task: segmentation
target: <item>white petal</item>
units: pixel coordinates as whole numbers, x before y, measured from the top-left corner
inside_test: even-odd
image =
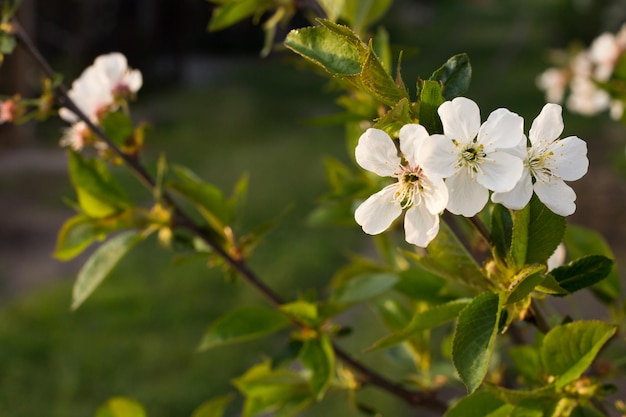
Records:
[[[536,182],[534,185],[534,190],[538,197],[550,210],[559,215],[566,216],[573,214],[576,207],[574,202],[576,198],[574,190],[563,182],[561,179],[553,177],[552,181],[548,182]]]
[[[373,235],[378,234],[386,230],[402,212],[401,205],[393,200],[397,187],[397,183],[388,186],[377,193],[371,196],[356,209],[355,214],[355,219],[358,224],[362,226],[364,232]]]
[[[355,151],[356,161],[363,168],[381,176],[391,176],[398,171],[401,160],[397,154],[397,150],[392,140],[384,131],[377,129],[369,128],[360,137]]]
[[[506,192],[512,190],[515,185],[520,178],[524,169],[522,160],[519,158],[506,152],[500,152],[496,151],[488,155],[484,162],[480,164],[481,171],[476,176],[476,180],[485,187],[490,190],[497,192]]]
[[[422,125],[416,124],[407,124],[402,127],[399,133],[400,149],[411,166],[416,168],[419,164],[419,156],[421,152],[421,148],[425,140],[429,138],[428,132],[426,130]]]
[[[439,215],[430,213],[424,206],[412,206],[407,212],[404,219],[405,231],[405,237],[406,241],[420,247],[426,247],[436,236],[439,230]]]
[[[441,119],[445,135],[462,143],[468,143],[476,137],[480,127],[480,111],[478,105],[473,101],[464,97],[458,97],[450,101],[444,102],[438,109],[438,113]]]
[[[550,271],[564,264],[566,259],[567,253],[565,245],[561,242],[557,247],[553,254],[549,257],[547,261],[547,265],[548,271]]]
[[[455,172],[455,166],[457,163],[458,153],[458,149],[450,138],[444,135],[433,135],[423,142],[419,159],[419,164],[424,170],[429,178],[435,176],[445,178],[452,176]]]
[[[422,198],[427,209],[433,214],[438,214],[446,208],[449,198],[448,188],[442,179],[436,178],[432,179],[428,177],[423,187]]]
[[[478,135],[478,143],[483,145],[488,152],[494,149],[507,148],[511,148],[516,146],[525,138],[523,130],[523,118],[515,113],[503,108],[499,108],[492,112],[480,128]]]
[[[102,55],[96,58],[94,62],[94,67],[95,67],[102,71],[112,87],[121,80],[127,69],[127,61],[125,56],[120,53],[109,53],[111,54]]]
[[[551,103],[547,103],[542,109],[539,115],[534,120],[529,132],[529,138],[532,145],[543,143],[547,144],[559,138],[564,128],[562,117],[562,109],[560,105]]]
[[[548,146],[548,151],[553,152],[553,160],[555,166],[551,167],[555,174],[559,176],[564,180],[571,181],[579,179],[587,173],[589,162],[587,156],[587,149],[586,142],[576,136],[572,136],[561,140],[556,141]]]
[[[143,81],[141,72],[138,70],[133,70],[126,73],[123,79],[123,83],[127,85],[129,89],[132,93],[136,93],[141,87]]]
[[[489,193],[487,189],[474,180],[463,170],[445,181],[449,191],[449,199],[447,209],[454,214],[459,214],[469,218],[473,216],[483,209],[489,198]]]
[[[533,191],[532,179],[527,169],[524,169],[520,179],[512,190],[508,192],[494,192],[491,197],[491,200],[495,203],[499,203],[510,209],[517,210],[521,210],[528,204],[531,199]]]

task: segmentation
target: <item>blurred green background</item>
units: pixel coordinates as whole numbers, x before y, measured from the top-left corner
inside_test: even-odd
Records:
[[[209,268],[203,259],[178,259],[150,239],[128,256],[93,296],[75,312],[69,312],[72,281],[83,259],[63,265],[52,259],[56,231],[72,213],[60,196],[73,197],[63,166],[65,154],[57,145],[61,124],[53,122],[38,127],[26,126],[26,139],[0,145],[0,206],[3,210],[0,236],[0,415],[16,417],[88,417],[111,396],[123,395],[142,401],[151,417],[190,416],[193,409],[208,398],[228,392],[230,380],[280,349],[287,335],[199,353],[195,350],[202,334],[215,318],[234,307],[263,301],[241,282],[227,282],[220,271]],[[103,26],[111,41],[83,45],[76,56],[64,54],[62,47],[44,46],[69,80],[108,47],[127,53],[131,65],[145,71],[146,83],[132,109],[135,120],[150,123],[145,160],[152,168],[161,151],[173,162],[186,165],[227,192],[244,173],[250,176],[250,190],[243,228],[280,218],[280,225],[262,242],[250,261],[261,277],[286,298],[294,298],[299,292],[314,288],[322,294],[334,271],[346,262],[348,255],[369,249],[369,239],[358,228],[324,229],[309,227],[305,220],[327,188],[322,159],[328,155],[347,162],[351,151],[345,148],[342,127],[312,126],[306,120],[338,111],[326,79],[299,66],[296,56],[281,50],[264,59],[259,58],[261,31],[246,22],[224,33],[210,34],[203,31],[211,9],[205,2],[184,1],[194,10],[202,9],[204,14],[178,24],[196,25],[177,40],[188,47],[179,53],[173,43],[165,59],[150,59],[158,52],[154,44],[142,50],[134,43],[115,39],[116,29]],[[468,51],[475,72],[469,96],[479,103],[484,116],[497,107],[506,107],[525,117],[527,128],[543,105],[543,94],[535,88],[535,77],[548,66],[547,51],[577,40],[586,44],[602,30],[615,30],[624,18],[624,2],[557,0],[396,1],[382,24],[389,32],[392,43],[405,51],[402,70],[406,84],[411,88],[419,76],[426,78],[451,55]],[[575,134],[588,141],[591,163],[590,174],[573,185],[579,197],[577,213],[568,221],[596,228],[610,240],[619,259],[624,259],[626,227],[620,219],[626,205],[623,172],[625,128],[604,116],[588,119],[565,112],[565,135]],[[392,376],[396,372],[385,353],[364,353],[359,349],[385,333],[372,311],[363,308],[350,312],[345,321],[356,322],[358,331],[341,342],[366,363],[375,363]],[[346,409],[340,396],[333,395],[306,415],[361,415],[355,410]],[[409,409],[382,394],[367,390],[368,399],[382,400],[384,415],[411,415]],[[63,28],[63,15],[40,5],[40,35],[51,31],[45,18]],[[119,170],[118,174],[142,201],[151,199],[129,174]],[[118,1],[100,1],[100,7],[124,8]],[[176,61],[176,70],[166,69]]]

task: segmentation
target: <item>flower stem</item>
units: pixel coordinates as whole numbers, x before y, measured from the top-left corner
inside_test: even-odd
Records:
[[[284,300],[276,292],[263,282],[257,274],[249,268],[244,260],[231,256],[213,237],[208,231],[193,221],[167,192],[162,192],[162,199],[174,209],[174,224],[186,229],[202,239],[234,270],[250,285],[258,291],[271,305],[278,306],[284,304]],[[432,393],[425,393],[407,389],[379,374],[354,358],[334,343],[333,348],[337,357],[362,376],[362,382],[380,388],[412,405],[443,413],[447,408],[445,403],[436,399]],[[69,96],[68,90],[64,84],[60,83],[55,86],[56,98],[60,105],[69,109],[95,133],[129,168],[150,191],[154,192],[156,185],[156,181],[140,162],[138,158],[124,153],[106,134],[101,128],[93,123],[78,107]],[[17,39],[49,78],[53,78],[55,73],[49,64],[15,18],[13,22]]]

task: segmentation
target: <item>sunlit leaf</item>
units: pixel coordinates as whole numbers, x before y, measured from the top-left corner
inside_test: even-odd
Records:
[[[213,347],[236,343],[262,337],[271,334],[288,327],[290,323],[288,318],[282,313],[278,311],[264,307],[245,307],[230,312],[215,321],[204,335],[199,346],[199,350],[205,350]]]
[[[78,308],[93,292],[104,280],[125,254],[139,242],[144,238],[138,231],[127,231],[115,236],[104,242],[90,257],[82,267],[74,284],[72,298],[72,309]]]
[[[224,417],[224,412],[229,403],[233,400],[234,397],[231,393],[226,395],[220,396],[207,401],[200,405],[193,413],[191,417]]]
[[[612,337],[616,330],[614,325],[598,321],[577,321],[555,327],[546,334],[540,351],[541,359],[544,369],[551,375],[557,377],[555,382],[556,388],[561,388],[579,377],[591,364],[604,344]]]
[[[332,301],[340,303],[356,303],[367,300],[383,293],[393,287],[398,281],[397,275],[389,273],[379,273],[377,274],[368,274],[355,277],[345,282],[334,290],[331,297]]]
[[[311,373],[310,383],[316,398],[321,399],[335,376],[335,355],[330,341],[327,336],[323,335],[315,339],[305,341],[299,356],[304,367],[308,369]]]
[[[420,124],[425,127],[429,134],[442,133],[443,131],[442,125],[437,112],[440,105],[445,101],[442,95],[442,89],[440,84],[435,81],[424,81],[421,86],[420,91],[419,120]]]
[[[147,415],[142,405],[138,402],[129,398],[119,397],[115,397],[110,399],[101,407],[98,410],[95,417],[146,417]]]
[[[565,218],[554,213],[550,210],[534,195],[530,203],[530,209],[528,229],[528,239],[525,263],[543,263],[552,255],[563,238],[565,232],[566,224]]]

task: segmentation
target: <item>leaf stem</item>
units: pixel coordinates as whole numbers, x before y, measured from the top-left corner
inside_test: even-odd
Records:
[[[178,205],[174,199],[167,193],[163,192],[162,197],[174,210],[174,224],[186,229],[202,239],[234,270],[250,285],[258,291],[271,305],[278,306],[284,304],[284,300],[278,294],[262,281],[258,275],[248,267],[244,260],[233,257],[217,242],[208,230],[195,223]],[[409,390],[379,374],[355,359],[334,343],[333,348],[337,357],[360,374],[364,383],[374,385],[403,400],[412,406],[420,407],[439,412],[444,412],[447,408],[445,403],[435,398],[433,394]],[[60,105],[69,109],[95,133],[129,168],[149,190],[153,192],[157,186],[155,180],[140,162],[138,158],[124,153],[106,134],[102,129],[91,121],[80,109],[69,96],[67,87],[60,82],[55,88],[56,97]],[[49,78],[56,76],[54,71],[16,19],[12,19],[17,39]]]

